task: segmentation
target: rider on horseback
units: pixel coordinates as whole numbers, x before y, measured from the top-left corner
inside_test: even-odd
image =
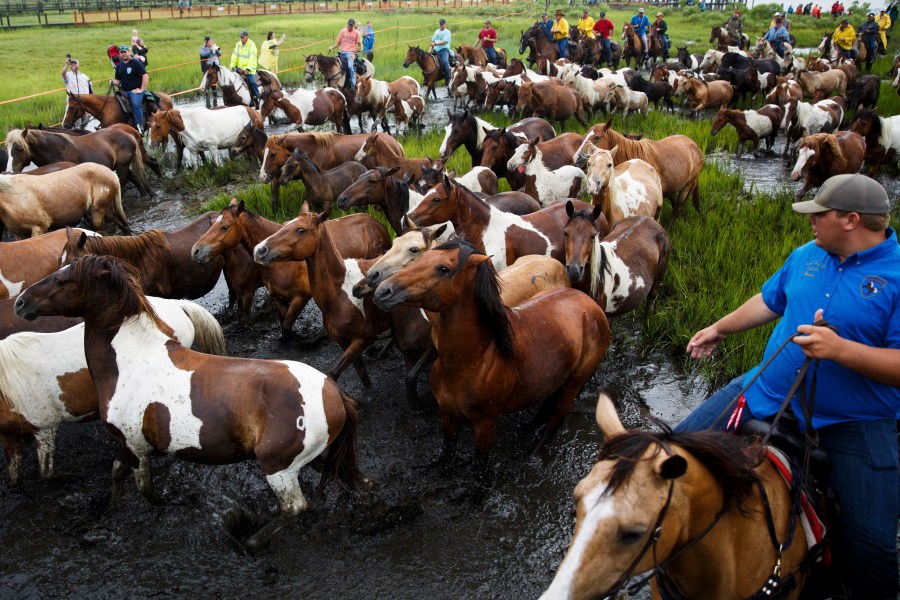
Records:
[[[723,25],[726,31],[735,43],[735,45],[741,46],[743,33],[742,30],[742,23],[739,10],[735,10],[733,14]]]
[[[355,63],[356,55],[362,48],[362,37],[359,31],[355,30],[355,20],[351,17],[347,23],[346,28],[341,30],[337,37],[336,42],[328,48],[329,51],[339,46],[339,55],[342,63],[342,67],[346,68],[349,78],[349,86],[355,89],[356,83]]]
[[[784,58],[785,50],[784,43],[789,41],[789,35],[783,24],[782,18],[780,16],[776,16],[772,25],[763,37],[770,43],[774,51],[782,58]]]
[[[668,27],[664,19],[663,20],[664,14],[659,11],[656,15],[656,20],[653,25],[654,33],[661,42],[664,50],[663,56],[668,58],[669,52],[670,44],[667,32]]]
[[[257,59],[258,55],[256,45],[249,39],[247,31],[240,31],[240,38],[235,47],[231,59],[230,68],[245,78],[251,95],[251,105],[258,107],[259,99],[259,92],[255,74],[257,69]]]
[[[856,37],[856,33],[853,28],[849,23],[849,19],[843,18],[839,26],[832,35],[832,42],[837,50],[839,57],[843,57],[854,61],[858,52],[853,47]]]
[[[633,27],[635,34],[637,34],[641,40],[642,44],[642,48],[641,50],[643,58],[646,59],[648,52],[648,47],[647,32],[650,27],[649,19],[644,14],[644,8],[642,7],[638,9],[638,14],[631,18],[630,23]]]
[[[869,12],[867,16],[867,20],[860,25],[859,34],[862,34],[862,40],[865,45],[867,50],[866,59],[866,71],[870,72],[873,63],[877,55],[878,43],[878,38],[880,30],[879,24],[875,21],[873,12]]]
[[[115,74],[112,83],[119,86],[122,91],[127,93],[130,100],[136,128],[142,132],[145,123],[142,105],[144,97],[144,92],[147,88],[149,76],[141,63],[131,59],[131,48],[123,45],[119,49],[120,62],[115,69]]]
[[[451,34],[450,30],[446,28],[446,21],[442,17],[439,21],[439,28],[434,32],[430,46],[432,50],[436,53],[447,83],[449,92],[449,85],[452,80],[450,64],[449,62],[451,43]]]
[[[593,27],[594,32],[600,41],[602,52],[602,61],[611,64],[611,50],[610,39],[615,26],[606,16],[606,12],[601,12],[600,17],[595,23]]]

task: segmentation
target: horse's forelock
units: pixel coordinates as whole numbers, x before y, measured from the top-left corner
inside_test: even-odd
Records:
[[[107,306],[97,321],[98,326],[105,329],[117,328],[127,319],[146,313],[159,328],[164,327],[152,307],[146,299],[141,288],[139,272],[136,268],[126,262],[109,256],[91,255],[75,260],[71,266],[71,276],[78,284],[78,288],[84,294],[95,294],[100,290],[104,298],[116,298],[115,302]]]

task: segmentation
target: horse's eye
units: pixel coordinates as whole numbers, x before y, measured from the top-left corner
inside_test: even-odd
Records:
[[[613,164],[612,166],[612,163],[608,163],[607,166],[607,168],[612,168]]]
[[[375,184],[373,183],[377,183],[377,179],[371,178],[370,177],[369,182]]]
[[[637,542],[641,540],[644,536],[646,530],[634,529],[630,529],[626,530],[622,530],[618,532],[618,538],[621,543],[626,544],[632,544]]]
[[[226,225],[220,228],[220,230],[224,232],[229,230],[230,227]]]
[[[569,232],[564,230],[563,234],[564,236],[564,237],[568,238],[569,236]]]
[[[296,229],[296,232],[299,234],[303,234],[307,231],[305,230],[307,229],[300,227]]]
[[[432,198],[432,203],[439,203],[441,200],[441,198],[436,196]]]
[[[63,285],[63,281],[58,277],[56,277],[55,279],[54,277],[54,282],[57,286],[61,286]]]
[[[451,269],[445,265],[441,265],[438,267],[438,271],[443,275],[447,275],[450,273]]]
[[[414,247],[410,249],[410,252],[413,254],[415,254],[419,252],[419,248],[418,247]]]

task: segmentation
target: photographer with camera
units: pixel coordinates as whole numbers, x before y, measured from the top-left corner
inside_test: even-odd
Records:
[[[61,75],[66,88],[67,93],[76,94],[88,94],[93,93],[90,79],[87,75],[80,71],[79,61],[68,55],[66,57],[66,63],[62,70]],[[83,129],[92,116],[86,113],[77,127]]]
[[[221,51],[210,36],[205,36],[204,43],[199,49],[200,65],[201,71],[204,75],[211,64],[219,65],[219,58],[221,55]],[[218,85],[205,90],[206,107],[210,108],[218,105]]]

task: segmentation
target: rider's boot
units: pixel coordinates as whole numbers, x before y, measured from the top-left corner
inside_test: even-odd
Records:
[[[218,106],[218,94],[217,90],[213,90],[212,93],[212,107],[214,107]]]
[[[205,105],[207,109],[211,108],[211,94],[208,90],[205,94]]]

